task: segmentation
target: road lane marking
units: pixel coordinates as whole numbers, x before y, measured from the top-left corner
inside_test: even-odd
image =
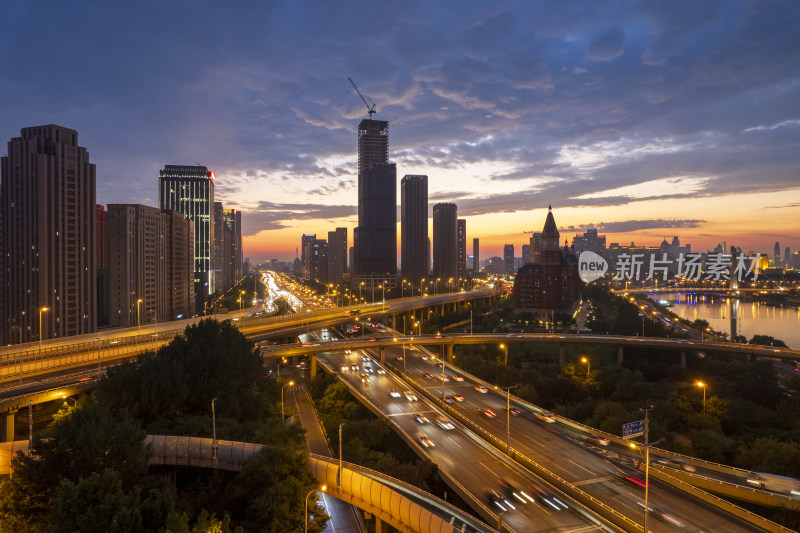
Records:
[[[587,472],[593,475],[596,475],[596,473],[595,473],[587,468],[586,468],[580,464],[570,459],[569,458],[569,462]]]

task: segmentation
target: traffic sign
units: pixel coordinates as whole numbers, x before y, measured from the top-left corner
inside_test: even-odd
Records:
[[[622,438],[627,439],[636,437],[644,435],[644,420],[639,420],[633,422],[627,423],[622,425]]]

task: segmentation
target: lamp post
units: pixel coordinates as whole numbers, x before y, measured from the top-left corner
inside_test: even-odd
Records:
[[[500,344],[500,348],[504,351],[504,366],[508,366],[507,365],[508,347],[504,344]]]
[[[583,356],[585,357],[581,357],[581,362],[587,364],[587,379],[589,378],[590,374],[590,361],[587,357]]]
[[[645,318],[644,313],[639,313],[639,316],[642,317],[642,337],[644,337],[644,324]]]
[[[359,303],[362,299],[362,287],[366,284],[362,281],[359,285]]]
[[[695,385],[703,389],[703,413],[705,416],[706,412],[706,388],[707,384],[701,381],[697,381]]]
[[[141,305],[143,301],[142,299],[138,299],[137,302],[137,332],[140,333],[141,320]]]
[[[216,469],[218,465],[218,445],[216,435],[215,410],[215,403],[217,400],[216,396],[211,400],[212,416],[212,466]]]
[[[406,354],[405,345],[403,342],[402,346],[403,354],[403,373],[404,381],[406,378]]]
[[[98,373],[102,372],[101,371],[101,339],[97,337],[97,349],[98,369]]]
[[[243,305],[244,296],[246,291],[242,290],[241,292],[240,290],[240,297],[239,301],[240,305],[240,312],[242,311]]]
[[[511,456],[510,455],[510,390],[517,387],[518,385],[506,387],[500,387],[500,389],[505,389],[507,392],[507,410],[506,408],[507,416],[507,455]]]
[[[382,290],[382,310],[384,309],[385,305],[385,283],[384,283],[380,285],[380,287]]]
[[[311,494],[318,491],[323,492],[327,489],[326,485],[323,485],[320,489],[313,489],[306,495],[305,502],[305,508],[304,521],[305,533],[309,532],[308,531],[308,499]]]
[[[337,478],[338,482],[338,488],[341,489],[341,475],[343,467],[342,450],[343,450],[342,445],[342,429],[345,422],[340,422],[339,427],[339,466],[339,470]]]
[[[645,533],[649,532],[648,531],[649,499],[649,449],[665,440],[665,438],[662,438],[652,443],[642,445],[645,449],[645,490],[644,513],[644,520],[643,529]],[[635,443],[631,443],[629,447],[636,449],[640,447]],[[647,439],[647,433],[645,433],[645,442]],[[644,412],[647,413],[649,409]]]
[[[39,351],[41,351],[43,333],[42,328],[42,314],[45,312],[49,311],[49,307],[41,307],[39,311]]]
[[[284,401],[284,390],[287,385],[289,386],[293,386],[294,382],[293,381],[289,381],[289,382],[283,385],[281,389],[281,412],[282,422],[285,423]]]

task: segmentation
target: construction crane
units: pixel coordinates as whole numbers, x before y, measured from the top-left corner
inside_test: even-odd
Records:
[[[370,120],[372,119],[372,115],[376,112],[374,101],[371,106],[368,103],[356,85],[350,77],[347,78],[353,86],[359,96],[367,108]]]

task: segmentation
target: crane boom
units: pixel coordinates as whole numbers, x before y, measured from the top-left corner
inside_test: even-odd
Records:
[[[352,79],[349,76],[348,79],[367,108],[370,120],[372,119],[372,115],[376,113],[374,101],[371,106],[368,103]]]

